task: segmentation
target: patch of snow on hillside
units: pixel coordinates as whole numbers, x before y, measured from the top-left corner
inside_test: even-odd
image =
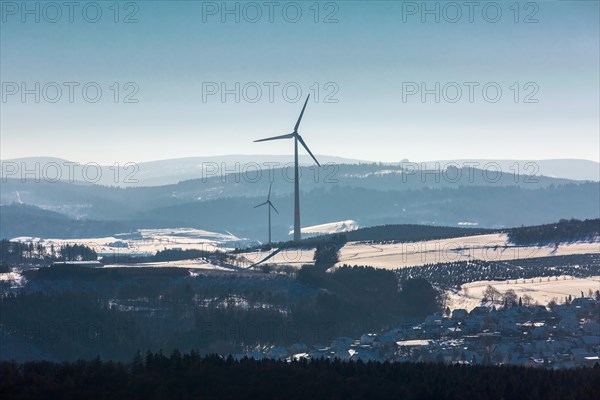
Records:
[[[359,228],[359,226],[357,222],[353,220],[347,220],[341,221],[317,225],[301,228],[301,233],[308,235],[314,235],[331,234],[345,232],[355,230]],[[293,234],[293,230],[288,233],[291,235]]]
[[[59,239],[47,238],[19,237],[11,239],[11,241],[41,243],[49,250],[52,245],[56,248],[68,244],[75,244],[86,245],[92,248],[100,255],[110,255],[114,254],[129,255],[149,255],[165,249],[194,249],[210,251],[220,250],[226,251],[232,248],[241,247],[248,241],[229,233],[220,233],[191,228],[168,228],[166,229],[141,229],[132,233],[115,234],[115,236],[95,238]]]
[[[404,173],[404,171],[403,170],[399,170],[383,169],[384,170],[380,170],[373,172],[369,172],[361,174],[345,174],[342,176],[349,178],[353,178],[364,179],[373,176],[381,176],[394,174],[398,174],[400,175]]]
[[[8,282],[11,288],[19,288],[24,286],[26,282],[26,280],[24,276],[19,272],[10,272],[6,273],[0,273],[0,281],[3,281]]]

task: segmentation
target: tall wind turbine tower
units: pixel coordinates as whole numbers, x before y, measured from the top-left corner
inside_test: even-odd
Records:
[[[258,140],[254,142],[260,142],[274,140],[294,138],[294,173],[295,195],[294,218],[294,241],[301,241],[300,207],[299,200],[299,177],[298,154],[298,141],[303,146],[319,167],[319,163],[306,144],[298,132],[298,129],[304,113],[310,94],[309,94],[304,104],[301,112],[292,133]]]
[[[271,208],[273,208],[273,210],[279,214],[279,213],[270,200],[271,188],[272,184],[270,184],[267,200],[264,202],[260,204],[255,206],[254,208],[257,208],[261,206],[267,205],[268,211],[268,244],[271,244]]]

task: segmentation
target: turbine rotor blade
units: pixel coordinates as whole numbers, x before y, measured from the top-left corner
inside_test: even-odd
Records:
[[[297,139],[299,140],[302,145],[313,159],[315,161],[318,166],[320,166],[320,164],[316,158],[310,150],[300,135],[297,135]]]
[[[270,200],[270,196],[271,192],[272,182],[269,187],[268,197],[267,200]]]
[[[261,206],[265,205],[269,203],[270,202],[266,201],[264,202],[253,207],[253,208],[257,208]]]
[[[273,204],[269,201],[270,208],[271,206],[275,211],[275,213],[276,211],[278,215],[279,213],[278,211]]]
[[[302,118],[308,101],[310,96],[310,94],[309,94],[304,104],[300,115],[294,128],[294,132],[298,133],[297,132]]]
[[[282,139],[286,139],[293,138],[295,134],[291,133],[289,134],[282,135],[266,138],[264,139],[254,140],[254,142],[260,142],[274,140]]]

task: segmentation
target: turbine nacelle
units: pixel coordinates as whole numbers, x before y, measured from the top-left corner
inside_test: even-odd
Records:
[[[270,200],[268,200],[264,202],[253,207],[256,208],[266,205],[269,205],[273,210],[279,214],[278,210],[275,207]]]
[[[255,208],[262,207],[260,206],[268,205],[279,214],[279,212],[278,211],[270,200],[270,199],[272,184],[270,184],[269,189],[268,196],[266,201],[255,206],[253,207]]]
[[[320,164],[316,158],[306,144],[301,136],[298,132],[298,129],[301,121],[308,101],[311,94],[309,94],[303,106],[302,110],[298,119],[294,127],[294,131],[292,133],[271,137],[263,139],[256,140],[253,142],[261,142],[274,140],[287,139],[294,139],[298,141],[304,148],[309,154],[318,166],[320,166]]]

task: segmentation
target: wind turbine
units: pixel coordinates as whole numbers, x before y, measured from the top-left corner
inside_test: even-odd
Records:
[[[273,210],[279,214],[277,210],[274,206],[270,200],[271,188],[271,183],[269,189],[268,197],[266,201],[260,204],[255,206],[254,208],[257,208],[261,206],[267,205],[268,211],[268,244],[271,244],[271,208],[273,208]]]
[[[303,146],[319,167],[319,163],[306,144],[298,132],[298,129],[310,96],[309,94],[303,106],[302,110],[292,133],[258,140],[253,141],[258,142],[283,139],[294,139],[294,172],[295,194],[294,221],[294,241],[301,241],[300,209],[299,198],[299,178],[298,155],[298,141]]]

